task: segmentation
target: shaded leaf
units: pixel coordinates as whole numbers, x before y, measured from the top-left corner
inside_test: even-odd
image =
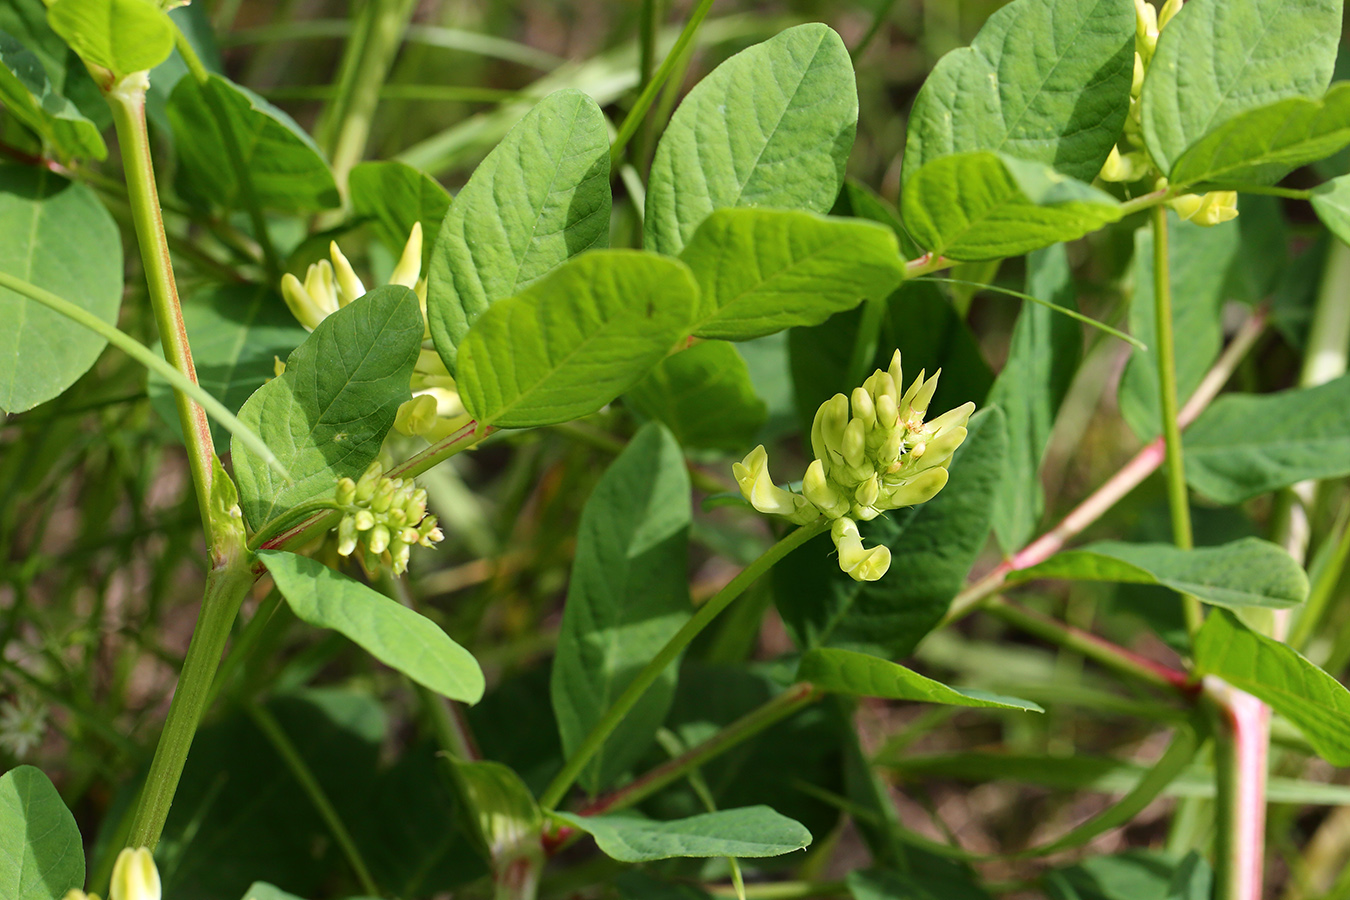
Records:
[[[37,54],[27,49],[12,36],[0,30],[0,100],[14,117],[33,130],[63,158],[91,158],[99,160],[106,158],[107,149],[98,127],[54,87]]]
[[[425,263],[436,243],[442,222],[451,204],[450,194],[435,179],[397,160],[363,162],[354,167],[348,177],[348,185],[354,214],[358,217],[372,219],[372,229],[389,250],[396,254],[401,253],[414,224],[421,222],[423,233],[423,272],[427,271]]]
[[[625,862],[641,862],[678,857],[718,857],[754,858],[778,856],[805,848],[813,839],[803,826],[765,806],[754,806],[719,811],[672,821],[657,821],[625,815],[613,815],[586,817],[563,812],[552,812],[554,816],[592,835],[600,849],[610,857]]]
[[[1321,222],[1341,241],[1350,243],[1350,175],[1342,175],[1314,188],[1311,204]]]
[[[873,655],[835,648],[815,648],[803,655],[797,671],[797,679],[810,682],[824,691],[894,700],[908,700],[958,706],[1010,709],[1039,712],[1044,711],[1038,704],[979,690],[954,688],[923,676],[905,667]]]
[[[846,881],[853,900],[989,900],[990,896],[977,883],[974,874],[959,864],[925,854],[922,865],[910,865],[908,872],[900,872],[880,869],[856,870],[848,874]],[[910,854],[916,851],[906,848]]]
[[[85,861],[80,832],[73,816],[46,775],[32,766],[19,766],[0,776],[0,894],[8,900],[59,900],[69,891],[84,886]]]
[[[664,423],[683,447],[694,449],[712,449],[735,453],[748,450],[767,417],[766,404],[755,392],[747,364],[735,347],[723,341],[704,341],[666,358],[625,395],[625,402],[643,414]]]

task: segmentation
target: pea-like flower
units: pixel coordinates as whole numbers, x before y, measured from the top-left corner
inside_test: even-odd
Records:
[[[161,900],[162,890],[160,877],[150,850],[144,847],[134,849],[128,848],[122,850],[115,861],[111,882],[109,900]],[[77,889],[71,889],[62,900],[100,900],[96,894],[89,894]]]
[[[1237,199],[1237,191],[1212,191],[1202,195],[1184,194],[1169,201],[1169,205],[1176,211],[1181,219],[1203,226],[1213,226],[1230,220],[1238,216]]]
[[[376,571],[383,564],[388,564],[396,576],[407,570],[411,547],[417,545],[429,548],[445,538],[436,518],[426,512],[427,495],[425,489],[417,488],[411,479],[385,478],[383,466],[378,460],[370,465],[359,479],[341,478],[335,490],[335,503],[343,514],[338,526],[338,553],[343,556],[351,556],[359,547],[363,547],[362,560],[368,571]]]
[[[864,548],[856,522],[871,520],[886,511],[922,503],[932,498],[946,485],[950,460],[967,435],[966,425],[975,405],[969,402],[930,421],[924,421],[941,372],[927,379],[922,371],[907,390],[901,393],[902,375],[900,352],[895,352],[888,370],[877,370],[848,397],[838,393],[819,407],[813,423],[810,440],[815,458],[804,474],[801,494],[775,486],[768,475],[767,452],[760,445],[732,469],[743,495],[756,509],[803,525],[822,515],[829,518],[841,569],[858,581],[874,581],[883,576],[891,563],[887,547]]]

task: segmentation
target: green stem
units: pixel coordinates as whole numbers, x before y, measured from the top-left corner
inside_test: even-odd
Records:
[[[699,0],[699,4],[690,16],[674,45],[650,80],[646,84],[620,126],[610,152],[612,170],[617,170],[623,158],[624,149],[636,132],[662,85],[672,72],[686,47],[692,42],[699,28],[711,9],[714,0]]]
[[[1171,287],[1167,209],[1157,205],[1152,212],[1153,246],[1153,275],[1156,353],[1165,459],[1165,476],[1174,543],[1181,549],[1190,549],[1194,546],[1183,458],[1177,391],[1172,293]],[[1198,600],[1192,596],[1183,594],[1182,599],[1186,625],[1193,638],[1203,622],[1203,613]]]
[[[230,683],[240,668],[248,659],[278,613],[282,614],[282,622],[286,621],[288,609],[284,608],[280,592],[274,587],[258,606],[253,615],[232,644],[229,653],[215,675],[207,702],[207,708],[214,704],[217,697]]]
[[[221,656],[240,606],[255,579],[243,553],[211,571],[208,576],[200,614],[195,627],[166,721],[149,770],[132,825],[128,846],[154,848],[157,844],[169,811],[194,735],[206,709]]]
[[[258,704],[249,704],[247,712],[283,760],[329,828],[361,884],[363,892],[373,897],[381,896],[379,890],[351,835],[315,776],[289,737],[271,713]]]
[[[846,881],[787,881],[744,885],[744,895],[747,900],[808,900],[821,897],[847,896],[851,893]],[[737,892],[733,885],[704,885],[705,889],[715,897],[723,897],[736,896]]]
[[[541,796],[540,805],[547,809],[556,808],[576,779],[611,734],[656,680],[699,633],[756,580],[790,552],[826,530],[828,523],[823,517],[814,522],[797,528],[775,544],[703,605],[638,674],[607,711]]]

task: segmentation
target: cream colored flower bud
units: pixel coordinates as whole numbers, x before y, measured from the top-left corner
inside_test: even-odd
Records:
[[[875,425],[877,420],[876,413],[876,408],[871,395],[865,387],[860,387],[853,390],[851,396],[852,415],[855,420],[861,420],[865,429],[870,431]]]
[[[878,396],[876,404],[876,419],[879,427],[883,429],[894,429],[898,421],[898,410],[896,401],[888,392]]]
[[[395,482],[385,478],[379,483],[373,496],[370,501],[370,507],[373,512],[380,514],[387,512],[393,504],[394,496],[397,486]]]
[[[871,476],[859,484],[854,492],[854,498],[857,504],[863,507],[871,507],[876,503],[879,495],[880,481],[875,471]]]
[[[391,564],[392,571],[395,576],[400,575],[407,570],[410,557],[410,545],[400,540],[395,540],[391,545],[389,549],[392,563]]]
[[[887,371],[898,394],[903,384],[903,375],[900,351],[897,349],[894,353],[888,367]]]
[[[78,889],[71,889],[64,895],[63,900],[99,900],[98,894],[87,894],[83,891]]]
[[[883,545],[869,549],[864,549],[856,523],[851,518],[837,518],[831,526],[831,536],[838,551],[838,559],[841,570],[857,581],[875,581],[882,577],[888,569],[891,561],[890,549]]]
[[[359,534],[356,524],[356,517],[352,515],[342,516],[338,529],[338,545],[337,552],[342,556],[350,556],[357,546]]]
[[[355,502],[356,496],[356,482],[352,479],[348,477],[343,477],[338,480],[335,490],[335,501],[339,506],[346,507],[350,506]]]
[[[1238,216],[1237,203],[1237,193],[1233,191],[1210,192],[1203,195],[1187,194],[1173,199],[1169,204],[1178,214],[1181,219],[1203,226],[1213,226],[1230,220]]]
[[[357,481],[356,492],[356,501],[363,503],[368,502],[373,496],[383,477],[383,465],[376,459],[370,464]]]
[[[866,429],[863,421],[855,418],[850,420],[844,432],[840,448],[845,463],[850,467],[856,469],[861,467],[865,458],[866,446]]]
[[[338,306],[344,307],[365,294],[366,289],[349,262],[336,243],[333,240],[330,244],[330,252],[337,288]]]
[[[833,487],[826,476],[821,460],[816,459],[809,465],[803,478],[802,489],[803,495],[825,515],[830,518],[837,518],[846,514],[850,505],[846,497]]]
[[[955,451],[967,437],[967,430],[963,427],[948,429],[921,445],[924,449],[924,453],[914,455],[921,458],[916,459],[910,471],[915,473],[948,463]]]
[[[111,881],[110,900],[161,900],[161,885],[160,878],[151,853],[146,847],[134,849],[127,848],[121,851],[115,862]]]
[[[843,465],[842,446],[843,436],[849,421],[849,400],[841,393],[833,396],[819,407],[813,422],[812,433],[812,446],[815,457],[824,461],[828,472],[830,465]]]
[[[367,545],[371,553],[378,554],[383,553],[388,547],[391,539],[391,535],[387,526],[383,524],[376,524],[370,531],[367,541]]]
[[[1157,15],[1153,6],[1145,0],[1135,0],[1136,22],[1136,49],[1143,55],[1145,63],[1150,59],[1156,46],[1159,30]]]
[[[921,421],[926,413],[933,397],[941,372],[940,367],[928,380],[923,383],[911,401],[909,419]]]
[[[420,278],[423,247],[422,230],[420,221],[414,224],[399,261],[390,276],[389,283],[401,285],[412,289],[416,288]]]
[[[1159,32],[1164,29],[1173,17],[1179,12],[1182,7],[1182,0],[1166,0],[1157,13],[1157,25]]]
[[[357,512],[353,518],[354,525],[358,532],[365,532],[371,530],[376,523],[374,516],[369,510],[362,509]]]
[[[939,493],[948,481],[948,470],[944,467],[934,467],[926,470],[913,477],[908,477],[893,486],[883,484],[882,500],[890,510],[925,503]]]
[[[775,486],[769,476],[767,465],[767,454],[763,445],[759,445],[747,455],[741,463],[733,464],[733,474],[744,496],[756,510],[764,513],[787,516],[802,514],[803,507],[810,505],[806,498],[792,493]],[[814,519],[815,510],[812,506],[810,510]]]
[[[1134,55],[1131,90],[1131,97],[1136,99],[1140,96],[1146,72],[1142,56],[1136,51]]]
[[[281,287],[283,298],[297,321],[309,331],[313,331],[328,313],[323,304],[310,293],[293,274],[287,273],[283,276]]]
[[[975,403],[968,402],[947,412],[924,424],[924,432],[931,436],[938,436],[948,430],[956,428],[964,428],[975,409]]]

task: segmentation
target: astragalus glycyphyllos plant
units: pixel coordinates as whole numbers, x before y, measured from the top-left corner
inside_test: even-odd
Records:
[[[1350,473],[1350,173],[1350,88],[1332,82],[1344,12],[1338,0],[1011,0],[970,36],[945,34],[940,4],[925,7],[930,45],[964,43],[931,66],[894,147],[890,91],[858,90],[912,57],[897,4],[827,12],[842,26],[712,13],[700,0],[673,26],[656,0],[590,60],[565,62],[535,47],[432,22],[442,4],[368,0],[347,19],[232,29],[241,5],[135,0],[8,0],[0,15],[0,392],[1,678],[0,899],[412,898],[919,897],[1179,898],[1350,897],[1345,788],[1319,764],[1350,765],[1345,479]],[[274,85],[278,56],[237,50],[226,75],[216,46],[318,34],[345,39],[332,85]],[[430,47],[466,48],[521,71],[464,66],[484,84],[448,88]],[[971,810],[962,781],[999,782],[1007,802],[952,829],[943,809]],[[312,134],[254,90],[320,101]],[[489,102],[449,125],[398,103]],[[196,624],[178,641],[182,584],[192,585]]]

